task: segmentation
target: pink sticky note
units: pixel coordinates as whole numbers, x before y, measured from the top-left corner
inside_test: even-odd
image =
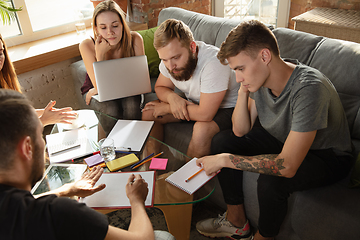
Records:
[[[168,159],[158,158],[153,158],[151,161],[151,163],[149,167],[149,169],[165,170],[167,165]]]

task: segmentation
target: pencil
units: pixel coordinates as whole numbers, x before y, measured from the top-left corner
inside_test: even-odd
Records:
[[[152,159],[157,157],[163,153],[164,152],[160,152],[160,153],[154,156],[147,160],[140,163],[132,168],[133,169],[134,169],[146,163],[147,162],[151,161]]]
[[[144,158],[140,161],[130,166],[130,168],[132,168],[141,163],[145,161],[153,155],[155,154],[153,153],[148,156]]]
[[[187,182],[197,175],[204,170],[202,167],[201,169],[187,179],[184,181]]]

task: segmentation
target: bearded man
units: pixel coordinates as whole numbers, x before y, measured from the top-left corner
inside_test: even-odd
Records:
[[[163,125],[170,122],[193,121],[194,123],[192,137],[188,147],[187,155],[191,157],[201,157],[209,154],[212,137],[220,131],[232,128],[231,116],[236,103],[239,86],[235,79],[235,75],[229,67],[221,64],[217,58],[218,48],[200,41],[195,41],[192,33],[188,26],[181,21],[173,19],[168,19],[159,26],[154,35],[154,46],[158,53],[161,61],[159,66],[160,74],[155,85],[155,90],[158,100],[147,103],[143,109],[142,120],[156,121],[150,135],[160,140],[163,140]],[[186,100],[175,92],[175,87],[185,94]]]

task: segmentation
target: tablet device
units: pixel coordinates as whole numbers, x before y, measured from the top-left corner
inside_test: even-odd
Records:
[[[67,183],[75,182],[75,181],[79,180],[87,168],[87,164],[50,164],[46,170],[44,174],[42,179],[35,184],[31,191],[32,194],[35,195],[39,194],[56,189]]]

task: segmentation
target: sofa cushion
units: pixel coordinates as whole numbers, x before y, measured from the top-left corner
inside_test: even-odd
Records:
[[[349,189],[347,184],[348,184],[349,179],[347,178],[337,183],[329,186],[298,192],[292,211],[292,215],[291,219],[293,228],[300,238],[300,239],[313,240],[325,239],[329,240],[344,239],[358,239],[360,235],[360,210],[359,206],[360,192],[358,189]]]
[[[144,44],[145,54],[146,55],[149,69],[149,73],[151,78],[157,78],[159,74],[159,68],[160,60],[157,52],[153,45],[154,38],[154,34],[156,30],[158,27],[153,27],[155,28],[150,28],[152,29],[138,31],[138,33],[142,36]]]
[[[280,51],[281,58],[294,58],[307,65],[311,59],[313,55],[313,51],[317,48],[318,44],[322,42],[324,38],[322,37],[306,33],[285,28],[276,28],[273,32],[277,39]]]
[[[85,81],[86,75],[86,69],[83,60],[80,60],[75,62],[70,65],[71,73],[74,83],[75,90],[78,101],[80,105],[80,109],[88,109],[89,107],[85,102],[82,97],[81,90],[80,90],[83,85]]]
[[[228,19],[216,17],[194,12],[174,7],[169,7],[161,11],[158,18],[158,26],[167,19],[172,18],[183,21],[191,30],[195,39],[215,46],[220,47],[221,43],[225,40],[229,32],[240,23],[242,22],[242,20]],[[271,29],[274,28],[269,24],[266,25]]]
[[[349,187],[354,188],[360,188],[360,154],[359,154],[353,168],[351,176],[350,181]]]
[[[172,18],[183,21],[191,30],[194,36],[195,40],[203,41],[209,44],[215,45],[216,36],[221,26],[223,21],[219,18],[193,12],[178,8],[170,7],[169,8],[163,9],[160,13],[158,19],[158,26],[163,22],[168,19]]]
[[[326,75],[334,85],[341,99],[348,120],[352,138],[360,139],[360,72],[360,68],[357,66],[360,61],[360,44],[346,41],[325,38],[323,42],[321,42],[308,65],[317,69]]]

